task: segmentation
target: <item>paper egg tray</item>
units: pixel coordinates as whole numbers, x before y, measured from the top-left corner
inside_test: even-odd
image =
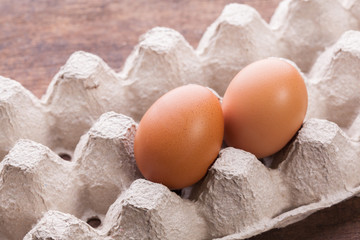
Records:
[[[360,53],[360,1],[314,0],[283,1],[277,9],[270,23],[266,23],[254,9],[246,5],[232,4],[226,6],[221,15],[206,31],[197,49],[193,49],[177,31],[165,28],[155,28],[143,35],[120,73],[113,71],[99,57],[83,52],[74,53],[52,81],[41,101],[15,81],[0,76],[0,199],[0,239],[8,240],[19,239],[205,239],[217,238],[230,239],[245,239],[270,229],[283,227],[300,220],[319,210],[360,194]],[[221,96],[235,73],[251,62],[271,56],[289,59],[296,63],[303,73],[309,91],[309,108],[305,123],[291,142],[273,157],[271,165],[266,166],[249,153],[239,149],[229,148],[222,149],[219,156],[204,179],[194,186],[183,190],[181,197],[164,186],[143,179],[135,164],[133,149],[134,134],[141,116],[154,101],[167,91],[184,84],[195,83],[211,87]],[[96,229],[88,225],[92,220],[100,224]]]

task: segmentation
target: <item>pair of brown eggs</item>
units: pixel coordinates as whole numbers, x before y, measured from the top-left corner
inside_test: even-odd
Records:
[[[296,68],[286,61],[274,58],[269,58],[252,63],[239,72],[230,83],[224,95],[222,102],[206,87],[191,84],[180,87],[170,91],[157,100],[148,110],[140,121],[135,137],[134,148],[135,157],[138,168],[145,178],[151,181],[164,184],[171,189],[179,189],[192,185],[204,177],[209,167],[217,157],[224,140],[227,145],[253,153],[258,158],[269,156],[275,153],[285,146],[301,127],[306,114],[308,98],[305,84],[301,75]]]

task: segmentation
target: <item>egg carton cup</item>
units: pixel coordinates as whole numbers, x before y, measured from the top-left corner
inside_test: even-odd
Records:
[[[16,81],[0,77],[0,160],[0,239],[8,240],[25,239],[149,239],[244,239],[274,228],[280,228],[301,220],[319,210],[360,194],[360,92],[360,2],[353,0],[284,0],[278,7],[268,25],[252,7],[239,4],[227,5],[217,20],[207,29],[195,51],[176,30],[157,27],[144,34],[119,73],[115,72],[100,57],[84,52],[75,52],[52,80],[46,93],[40,101]],[[152,103],[169,90],[188,83],[195,83],[210,87],[221,96],[234,75],[249,63],[267,57],[280,57],[300,68],[309,92],[309,109],[304,124],[292,141],[273,157],[267,167],[249,152],[229,147],[223,149],[203,180],[191,187],[182,190],[181,197],[163,185],[145,180],[138,170],[134,159],[133,144],[138,121]],[[95,217],[102,224],[94,229],[87,222]],[[59,156],[66,156],[72,160],[67,162]]]

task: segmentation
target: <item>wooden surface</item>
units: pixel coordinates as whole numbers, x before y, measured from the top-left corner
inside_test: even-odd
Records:
[[[139,36],[154,27],[159,26],[170,27],[180,32],[195,49],[206,28],[215,20],[227,3],[234,2],[241,2],[249,4],[259,10],[268,21],[279,1],[248,0],[244,1],[216,0],[185,1],[173,0],[166,1],[146,0],[125,0],[121,1],[103,0],[35,0],[0,0],[0,75],[14,79],[20,82],[38,97],[44,94],[51,79],[74,51],[83,50],[96,54],[105,60],[113,69],[120,71],[125,60],[133,48],[138,42]]]
[[[79,50],[84,50],[100,56],[113,68],[119,71],[128,55],[137,43],[140,35],[155,26],[164,26],[172,28],[180,32],[195,49],[205,30],[217,17],[226,4],[232,2],[246,3],[258,10],[265,20],[269,20],[280,0],[247,0],[239,1],[217,0],[183,1],[177,0],[161,1],[149,0],[103,1],[73,0],[56,1],[36,0],[0,0],[0,75],[14,79],[20,82],[38,97],[44,94],[49,83],[55,74],[73,52]],[[314,214],[300,222],[279,230],[274,230],[252,238],[252,240],[339,240],[351,240],[360,239],[360,198],[353,198],[330,208]]]

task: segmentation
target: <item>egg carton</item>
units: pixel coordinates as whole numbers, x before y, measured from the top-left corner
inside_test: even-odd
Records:
[[[360,93],[360,2],[355,0],[284,0],[278,7],[268,25],[252,7],[239,4],[227,5],[219,17],[205,32],[196,50],[175,30],[157,27],[144,34],[128,59],[120,73],[114,72],[100,57],[84,52],[75,52],[52,80],[42,100],[38,99],[16,81],[0,77],[0,160],[0,239],[208,239],[212,238],[231,239],[244,239],[274,228],[280,228],[301,220],[319,210],[360,194]],[[134,160],[133,143],[138,121],[151,104],[162,95],[175,87],[190,83],[205,85],[215,90],[221,96],[234,75],[250,62],[272,56],[293,60],[302,71],[309,93],[309,107],[305,122],[299,132],[288,145],[272,157],[272,161],[266,166],[250,153],[230,147],[223,149],[203,180],[191,187],[182,190],[181,197],[163,185],[145,180],[138,171]],[[92,220],[102,223],[95,229],[89,225]]]

